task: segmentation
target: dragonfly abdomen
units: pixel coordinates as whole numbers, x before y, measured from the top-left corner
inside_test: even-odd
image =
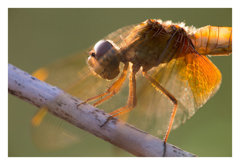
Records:
[[[207,26],[200,28],[192,35],[190,37],[195,47],[199,54],[206,55],[229,55],[232,51],[232,28],[230,27],[209,26],[208,26]]]

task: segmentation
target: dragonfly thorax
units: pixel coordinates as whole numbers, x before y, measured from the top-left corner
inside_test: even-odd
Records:
[[[105,79],[109,79],[110,80],[115,78],[119,73],[120,72],[119,69],[120,60],[118,54],[118,50],[109,42],[111,41],[101,40],[97,42],[94,47],[89,53],[90,55],[87,62],[92,72]]]

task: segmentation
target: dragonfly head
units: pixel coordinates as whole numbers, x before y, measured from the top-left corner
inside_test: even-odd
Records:
[[[118,51],[113,45],[110,41],[103,40],[99,40],[95,45],[93,49],[89,52],[90,56],[88,58],[87,62],[91,70],[92,71],[101,77],[105,79],[109,79],[110,80],[115,78],[119,73],[119,67],[120,61],[118,55]]]

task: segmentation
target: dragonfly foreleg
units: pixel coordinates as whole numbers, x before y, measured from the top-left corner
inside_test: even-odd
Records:
[[[94,103],[93,105],[95,106],[99,105],[110,98],[114,95],[118,93],[126,78],[127,74],[128,67],[128,63],[126,63],[123,70],[121,75],[107,90],[107,91],[101,94],[90,98],[86,100],[82,103],[80,105],[88,102],[96,100],[100,98],[101,98],[101,99]],[[103,96],[105,98],[102,98]]]
[[[137,102],[136,91],[136,79],[135,74],[136,76],[136,71],[132,71],[134,70],[132,69],[130,70],[129,83],[129,94],[128,98],[127,105],[125,105],[125,106],[118,109],[108,114],[112,115],[109,117],[108,118],[101,126],[101,127],[105,125],[109,120],[116,116],[126,113],[130,111],[135,107]],[[131,67],[133,68],[133,66]]]

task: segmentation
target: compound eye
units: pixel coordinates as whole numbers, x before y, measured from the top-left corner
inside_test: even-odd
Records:
[[[101,40],[97,42],[94,47],[95,56],[98,60],[100,58],[110,50],[114,47],[113,46],[109,41],[103,40]],[[92,53],[91,55],[93,56]]]

